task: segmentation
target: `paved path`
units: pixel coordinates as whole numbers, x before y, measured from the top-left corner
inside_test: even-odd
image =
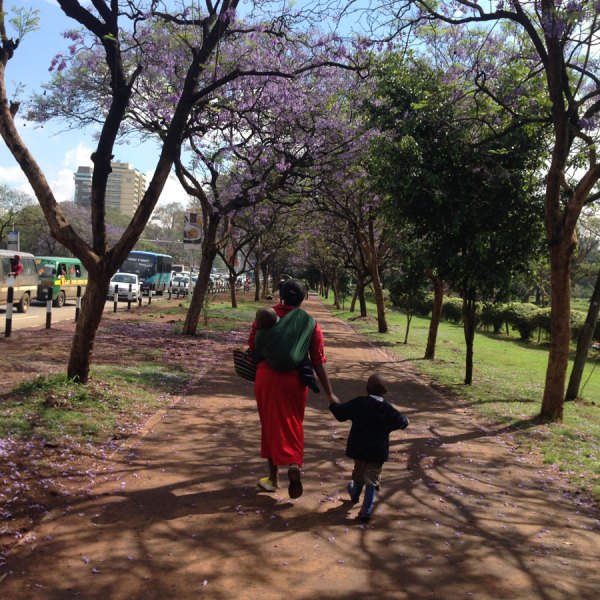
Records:
[[[0,597],[7,600],[53,600],[75,598],[118,600],[215,599],[459,599],[591,600],[599,598],[600,523],[569,495],[554,470],[540,466],[536,456],[519,456],[512,446],[510,432],[486,430],[475,423],[466,407],[444,398],[413,376],[408,365],[392,359],[324,311],[314,298],[306,306],[325,329],[329,370],[338,396],[347,399],[363,392],[363,382],[372,371],[383,372],[390,384],[389,396],[412,419],[410,428],[393,434],[391,461],[384,467],[384,487],[374,518],[368,526],[359,523],[344,491],[352,464],[343,455],[348,427],[333,420],[322,397],[311,393],[306,418],[305,494],[291,502],[283,489],[276,495],[260,492],[255,484],[265,469],[258,453],[260,431],[250,385],[234,375],[228,348],[214,372],[149,428],[145,435],[117,453],[111,478],[96,487],[92,496],[74,503],[67,512],[49,516],[34,533],[36,541],[20,546],[11,561],[12,572],[0,585]]]

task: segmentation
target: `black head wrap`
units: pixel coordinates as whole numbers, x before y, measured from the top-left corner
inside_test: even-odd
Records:
[[[304,285],[299,281],[295,279],[289,279],[282,283],[280,292],[281,298],[285,303],[286,305],[299,306],[305,298],[306,291]]]

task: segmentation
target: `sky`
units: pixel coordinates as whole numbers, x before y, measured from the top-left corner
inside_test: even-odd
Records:
[[[54,0],[5,0],[5,10],[10,10],[12,6],[39,9],[40,23],[39,29],[26,35],[8,64],[6,72],[6,82],[10,98],[11,92],[19,83],[25,86],[24,95],[40,90],[40,85],[51,78],[49,67],[54,55],[67,47],[67,41],[62,38],[62,32],[75,26],[75,22],[67,18]],[[48,124],[41,128],[17,118],[16,122],[19,133],[42,170],[58,201],[74,201],[74,174],[79,166],[92,166],[90,156],[95,146],[92,131],[62,131],[61,124]],[[158,156],[157,146],[150,144],[140,145],[131,144],[115,147],[115,160],[132,164],[135,168],[145,174],[148,182],[152,175]],[[0,138],[0,184],[29,193],[33,196],[33,192],[19,166]],[[163,191],[159,203],[180,202],[187,207],[188,198],[173,174]]]

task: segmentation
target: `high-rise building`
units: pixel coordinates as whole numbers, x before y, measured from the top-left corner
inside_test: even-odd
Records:
[[[115,209],[126,215],[132,216],[139,204],[145,192],[146,185],[145,176],[128,163],[118,162],[111,162],[112,171],[108,177],[106,193],[106,209]],[[80,166],[74,176],[75,184],[75,204],[89,207],[91,203],[91,183],[93,171],[91,167]]]
[[[75,187],[75,195],[74,200],[75,204],[86,207],[90,207],[91,201],[91,188],[93,169],[87,166],[79,166],[77,171],[74,175]]]

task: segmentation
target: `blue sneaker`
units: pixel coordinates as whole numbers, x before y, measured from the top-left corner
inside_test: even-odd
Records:
[[[375,486],[369,484],[366,487],[365,493],[362,506],[358,515],[358,518],[363,521],[369,521],[371,517],[373,512],[375,499],[376,495],[376,490]]]
[[[363,484],[356,484],[353,480],[348,483],[347,490],[351,500],[354,505],[359,501],[361,493],[363,488]]]

